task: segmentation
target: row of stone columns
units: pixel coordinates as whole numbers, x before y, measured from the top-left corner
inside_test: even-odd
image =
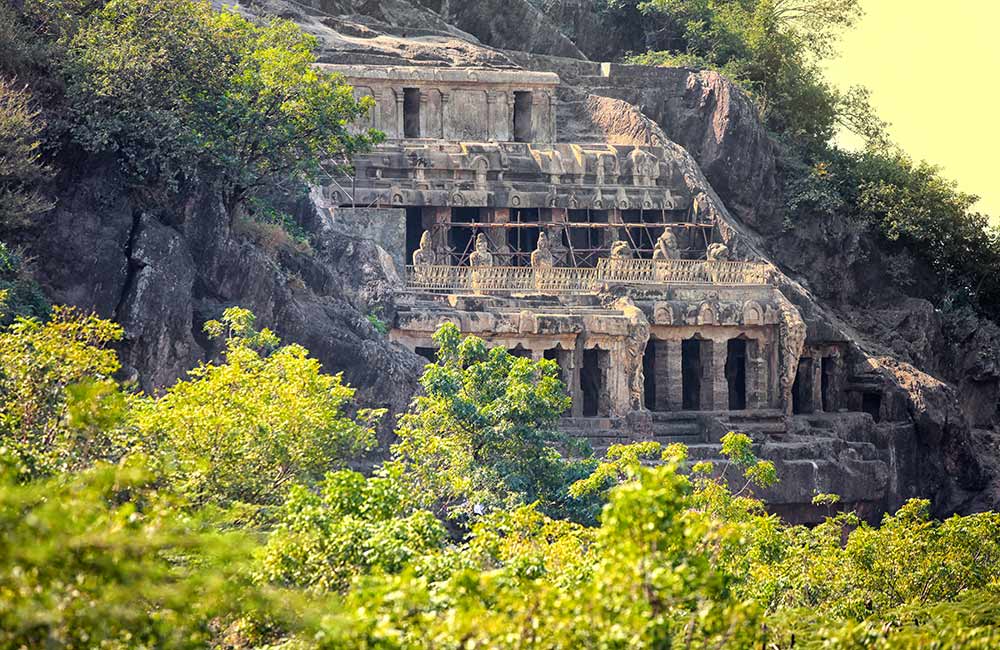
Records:
[[[685,385],[683,357],[684,339],[650,339],[648,345],[653,345],[653,395],[655,403],[645,405],[648,410],[671,411],[691,410],[691,404],[685,405],[684,394]],[[729,338],[713,339],[687,339],[700,346],[700,372],[697,410],[729,410],[729,381],[726,375],[726,366],[729,353]],[[761,409],[770,407],[769,389],[769,365],[766,358],[767,348],[760,340],[744,339],[746,343],[744,374],[745,388],[745,404],[747,409]]]
[[[730,339],[687,339],[700,345],[700,367],[698,404],[693,406],[684,402],[683,339],[664,339],[650,338],[646,346],[653,346],[654,362],[653,392],[655,404],[645,404],[646,409],[662,411],[705,410],[730,410],[730,387],[726,372]],[[742,339],[747,342],[744,365],[745,406],[746,410],[763,409],[773,406],[769,386],[773,382],[767,357],[769,349],[764,342],[756,339]],[[559,363],[563,379],[573,400],[572,414],[575,418],[584,416],[584,393],[581,374],[584,366],[584,349],[536,345],[529,348],[517,349],[515,353],[538,360],[548,356]],[[623,364],[611,363],[616,350],[601,350],[604,363],[592,370],[598,374],[602,389],[597,397],[597,410],[599,415],[605,415],[614,410],[613,398],[619,393],[614,388],[627,380],[613,375]]]

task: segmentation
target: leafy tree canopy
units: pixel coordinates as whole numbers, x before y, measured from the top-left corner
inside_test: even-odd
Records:
[[[371,446],[374,439],[373,424],[385,411],[359,409],[355,419],[346,413],[356,391],[343,383],[341,376],[322,374],[320,363],[299,345],[282,345],[270,330],[255,330],[253,315],[245,309],[229,308],[221,320],[205,324],[210,335],[226,336],[225,363],[205,363],[192,370],[189,379],[177,382],[161,398],[138,397],[134,401],[130,420],[147,446],[163,454],[168,483],[197,502],[262,505],[281,503],[288,488],[296,482],[317,482],[329,468],[339,465]]]

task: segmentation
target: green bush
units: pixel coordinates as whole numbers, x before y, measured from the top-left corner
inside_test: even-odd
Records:
[[[56,307],[47,322],[20,317],[0,333],[0,444],[11,454],[16,455],[26,478],[85,468],[98,460],[118,457],[124,452],[115,427],[122,414],[122,399],[112,378],[119,368],[117,356],[109,347],[120,339],[122,331],[118,325],[68,308]]]
[[[297,482],[317,482],[327,470],[343,465],[348,459],[374,444],[373,424],[385,411],[361,409],[354,420],[346,414],[356,391],[343,383],[340,375],[323,375],[319,361],[308,356],[308,351],[297,345],[282,345],[270,330],[255,330],[253,313],[232,307],[226,310],[222,320],[205,324],[211,336],[226,337],[225,363],[204,363],[190,372],[190,378],[176,383],[161,397],[136,398],[130,420],[147,444],[176,466],[165,469],[168,484],[198,503],[269,505],[282,503],[289,488]]]

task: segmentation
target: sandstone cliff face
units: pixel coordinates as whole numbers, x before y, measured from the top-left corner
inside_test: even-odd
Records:
[[[933,496],[939,513],[996,505],[1000,489],[991,478],[996,450],[997,399],[1000,394],[1000,329],[972,317],[943,319],[927,301],[913,300],[880,280],[889,263],[861,227],[844,222],[807,221],[786,229],[781,212],[780,177],[774,146],[746,95],[714,72],[598,64],[586,59],[629,37],[628,26],[602,40],[585,19],[593,7],[583,2],[412,0],[265,0],[252,8],[292,18],[320,39],[323,62],[515,68],[556,71],[562,79],[557,108],[561,139],[659,145],[670,151],[693,195],[701,195],[721,223],[722,236],[738,256],[770,259],[780,267],[779,288],[803,313],[810,339],[848,345],[850,371],[880,385],[899,424],[877,426],[866,414],[826,431],[827,422],[802,420],[789,446],[762,451],[782,460],[789,477],[774,496],[787,504],[809,486],[840,492],[871,509],[891,508],[910,496]],[[53,301],[79,305],[122,322],[127,334],[120,351],[124,362],[146,390],[161,390],[218,349],[202,335],[202,324],[232,304],[247,307],[285,340],[303,343],[332,372],[343,371],[365,405],[402,412],[414,391],[423,360],[379,336],[366,317],[377,310],[386,321],[393,317],[393,272],[375,243],[337,230],[322,210],[303,200],[297,214],[315,242],[312,253],[269,241],[251,228],[233,226],[209,187],[191,188],[178,203],[150,211],[132,203],[110,164],[89,160],[71,166],[58,181],[59,207],[19,240],[37,260],[38,275]],[[874,448],[889,450],[879,472],[871,472]],[[383,443],[388,441],[392,418],[383,423]]]

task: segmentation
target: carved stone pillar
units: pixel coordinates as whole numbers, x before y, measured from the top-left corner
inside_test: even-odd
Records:
[[[583,394],[581,380],[581,370],[583,363],[583,350],[582,346],[578,340],[575,348],[566,355],[569,360],[568,369],[568,392],[572,400],[571,411],[571,415],[576,418],[583,417]]]
[[[817,354],[812,365],[813,376],[812,387],[812,401],[815,412],[823,412],[822,382],[822,356]]]
[[[710,367],[711,377],[708,381],[712,391],[710,406],[711,410],[728,410],[729,406],[728,393],[728,382],[724,372],[728,354],[727,340],[712,340],[711,345],[711,360]]]
[[[618,364],[617,372],[613,367],[617,364],[612,364],[613,350],[598,356],[598,366],[602,380],[599,384],[603,387],[598,396],[598,414],[605,417],[610,415],[623,416],[628,412],[628,400],[627,387],[621,375],[622,367]]]
[[[428,107],[429,97],[428,93],[421,90],[419,100],[420,109],[419,118],[420,137],[431,137],[430,120],[430,112]]]
[[[682,364],[682,340],[666,340],[661,345],[665,359],[663,364],[666,374],[664,385],[666,393],[666,404],[669,411],[679,411],[683,409],[683,387]],[[661,360],[657,357],[658,368]]]
[[[422,219],[424,228],[430,231],[434,249],[438,257],[437,263],[444,265],[451,264],[449,249],[449,228],[443,225],[451,221],[451,207],[423,207],[422,212]]]
[[[404,138],[404,92],[401,88],[398,92],[395,92],[396,112],[396,137],[401,139]]]
[[[767,356],[764,350],[765,346],[762,341],[748,341],[747,348],[746,371],[747,409],[763,409],[768,407],[767,386],[768,375]]]
[[[515,97],[513,91],[506,94],[507,114],[506,119],[508,139],[513,140],[514,138],[514,116],[515,112],[514,108],[515,104]]]
[[[498,129],[495,123],[498,118],[497,104],[498,96],[491,92],[487,92],[487,98],[486,140],[495,140]]]
[[[498,266],[506,266],[512,263],[508,241],[508,229],[504,228],[488,228],[486,231],[487,236],[491,243]],[[492,223],[504,224],[510,222],[510,212],[509,208],[495,208],[492,212]]]
[[[671,377],[671,371],[669,355],[669,342],[651,338],[647,344],[653,346],[654,370],[653,380],[655,405],[646,404],[647,409],[660,411],[673,410],[670,400],[669,384]]]
[[[452,131],[450,121],[450,92],[445,91],[441,91],[441,110],[442,132],[442,138],[448,139],[451,132]]]

